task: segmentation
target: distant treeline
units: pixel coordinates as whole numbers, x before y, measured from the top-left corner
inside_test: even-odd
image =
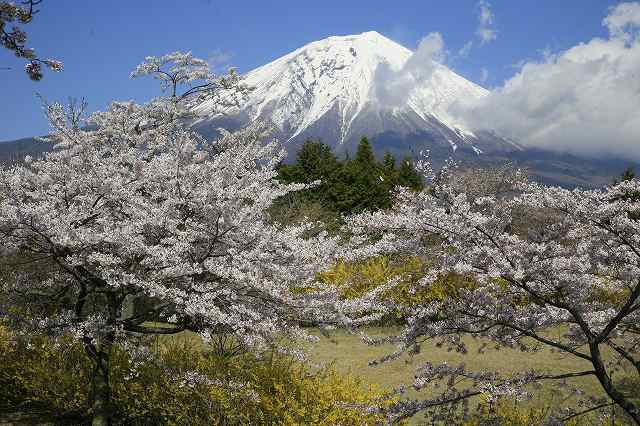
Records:
[[[407,156],[398,164],[393,156],[387,151],[381,163],[376,159],[370,143],[367,138],[362,138],[359,144],[354,158],[339,159],[328,145],[312,140],[305,142],[297,154],[295,164],[282,164],[278,170],[279,174],[278,179],[286,183],[309,183],[320,180],[319,186],[302,191],[298,195],[303,201],[319,203],[323,208],[336,213],[346,214],[383,209],[391,207],[394,187],[401,186],[417,190],[421,189],[423,185],[422,179],[413,166],[411,157]]]

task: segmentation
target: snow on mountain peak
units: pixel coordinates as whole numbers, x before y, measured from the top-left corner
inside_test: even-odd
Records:
[[[398,105],[389,105],[380,101],[376,85],[381,84],[381,70],[392,77],[396,74],[401,78],[413,78],[411,72],[402,71],[412,56],[412,51],[374,31],[370,31],[355,35],[334,36],[310,43],[246,74],[245,83],[254,88],[245,102],[235,110],[252,120],[261,119],[270,121],[286,139],[292,139],[307,133],[322,121],[331,120],[332,126],[336,128],[331,135],[341,142],[360,135],[353,133],[358,131],[379,132],[385,131],[389,121],[393,121],[395,127],[402,126],[401,122],[407,122],[411,130],[426,126],[443,125],[464,138],[473,134],[457,124],[448,113],[449,106],[458,99],[476,99],[487,95],[486,90],[463,78],[439,63],[430,63],[430,75],[415,80],[415,84]],[[207,101],[196,107],[198,115],[212,117],[212,105]],[[225,111],[226,115],[235,111]]]

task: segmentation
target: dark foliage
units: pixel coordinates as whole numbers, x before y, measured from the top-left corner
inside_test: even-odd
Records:
[[[282,165],[279,169],[279,180],[288,183],[309,183],[320,181],[316,186],[300,192],[296,196],[304,202],[321,204],[328,211],[340,214],[348,214],[366,211],[374,211],[391,207],[393,198],[393,189],[397,186],[402,186],[417,190],[421,189],[423,185],[421,177],[413,167],[410,157],[405,157],[400,167],[396,169],[396,161],[390,153],[386,153],[382,162],[377,161],[368,138],[363,137],[353,158],[348,157],[343,160],[338,159],[329,146],[317,141],[306,141],[297,154],[295,163],[291,165]]]

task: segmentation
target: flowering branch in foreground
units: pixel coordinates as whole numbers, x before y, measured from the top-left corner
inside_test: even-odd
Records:
[[[53,129],[54,150],[38,160],[0,169],[0,245],[4,251],[2,258],[14,272],[3,275],[0,311],[13,328],[29,333],[73,333],[83,344],[94,365],[94,424],[107,424],[110,416],[109,361],[114,343],[138,350],[146,334],[175,334],[189,329],[208,339],[220,333],[230,333],[245,349],[261,350],[277,344],[283,337],[310,338],[298,324],[320,325],[340,320],[332,307],[336,297],[332,291],[298,294],[291,290],[295,287],[313,287],[316,272],[330,266],[332,253],[337,253],[337,240],[324,234],[302,238],[310,225],[278,227],[269,222],[266,211],[274,200],[305,185],[284,185],[275,180],[277,165],[285,155],[277,141],[268,141],[268,128],[258,123],[210,142],[186,128],[180,118],[188,108],[188,95],[160,98],[147,105],[115,101],[107,111],[94,113],[86,126],[78,125],[78,117],[55,103],[46,109]],[[202,70],[174,80],[179,84],[210,76]],[[184,56],[177,55],[177,69],[182,69]],[[190,63],[203,67],[199,60],[189,59]]]
[[[415,388],[440,385],[444,391],[436,398],[399,405],[389,413],[390,419],[399,419],[424,409],[450,414],[449,407],[480,393],[489,398],[508,396],[525,397],[536,382],[553,380],[566,384],[570,377],[588,375],[597,379],[608,398],[624,410],[633,421],[640,425],[640,410],[632,396],[612,379],[613,372],[622,369],[636,379],[640,378],[640,223],[640,182],[632,179],[601,190],[570,190],[527,182],[519,171],[483,180],[491,184],[471,193],[451,171],[437,177],[429,189],[419,193],[401,191],[396,206],[390,211],[359,215],[349,220],[348,230],[353,233],[351,259],[357,260],[383,253],[394,253],[429,256],[433,261],[415,289],[429,288],[439,276],[452,273],[473,277],[478,285],[462,289],[453,297],[409,308],[384,304],[384,309],[400,309],[409,317],[406,326],[400,334],[383,340],[398,344],[398,351],[381,361],[395,357],[406,351],[417,351],[422,342],[433,341],[461,353],[468,352],[463,336],[474,336],[490,340],[494,346],[541,354],[548,349],[587,362],[592,368],[556,376],[540,371],[509,377],[489,372],[468,372],[463,368],[425,366],[417,370]],[[361,310],[380,311],[380,300],[371,297],[360,300]],[[424,243],[426,235],[437,235],[442,245]],[[568,408],[571,416],[580,410]]]
[[[34,49],[26,47],[27,35],[22,29],[15,25],[8,29],[7,24],[16,22],[22,24],[27,24],[31,22],[34,15],[39,11],[34,7],[40,4],[43,0],[29,0],[22,2],[22,7],[16,5],[12,2],[0,1],[0,44],[6,48],[14,52],[17,57],[26,59],[25,71],[32,80],[37,81],[43,79],[43,65],[55,72],[62,71],[63,65],[61,62],[50,58],[44,59],[38,58]]]

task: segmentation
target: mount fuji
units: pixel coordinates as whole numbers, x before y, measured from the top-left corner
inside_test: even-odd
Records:
[[[590,158],[537,149],[523,148],[517,143],[490,131],[478,131],[467,128],[450,112],[459,102],[473,102],[488,95],[487,90],[465,79],[443,65],[408,49],[374,31],[350,36],[336,36],[310,43],[244,75],[244,82],[253,89],[240,103],[222,110],[210,100],[193,106],[198,119],[190,123],[194,129],[208,137],[217,135],[219,128],[234,130],[254,120],[262,120],[271,124],[276,138],[282,141],[291,158],[306,139],[318,139],[331,146],[338,155],[355,152],[357,143],[362,136],[368,136],[377,155],[389,150],[397,158],[408,154],[417,157],[420,151],[429,150],[432,161],[437,165],[451,157],[462,163],[474,165],[489,165],[511,161],[529,170],[533,178],[545,183],[571,187],[597,187],[607,184],[626,167],[633,164],[626,160],[611,158]],[[0,143],[0,163],[19,161],[27,155],[37,155],[52,148],[31,138]]]
[[[401,154],[427,149],[443,157],[451,154],[477,156],[484,154],[508,153],[523,150],[518,144],[489,132],[474,133],[456,121],[448,111],[453,104],[461,100],[476,100],[488,95],[487,90],[465,79],[441,64],[428,59],[428,75],[401,87],[392,103],[381,97],[381,88],[394,93],[394,87],[383,87],[387,82],[383,75],[402,74],[414,52],[376,32],[372,31],[356,35],[331,37],[310,43],[246,74],[244,82],[254,90],[238,105],[220,112],[210,100],[196,106],[195,111],[200,117],[193,126],[204,134],[214,133],[217,127],[235,127],[253,120],[263,120],[271,123],[278,138],[284,142],[290,153],[304,140],[314,138],[333,146],[336,151],[353,151],[358,140],[363,136],[371,137],[376,151],[388,150]]]

